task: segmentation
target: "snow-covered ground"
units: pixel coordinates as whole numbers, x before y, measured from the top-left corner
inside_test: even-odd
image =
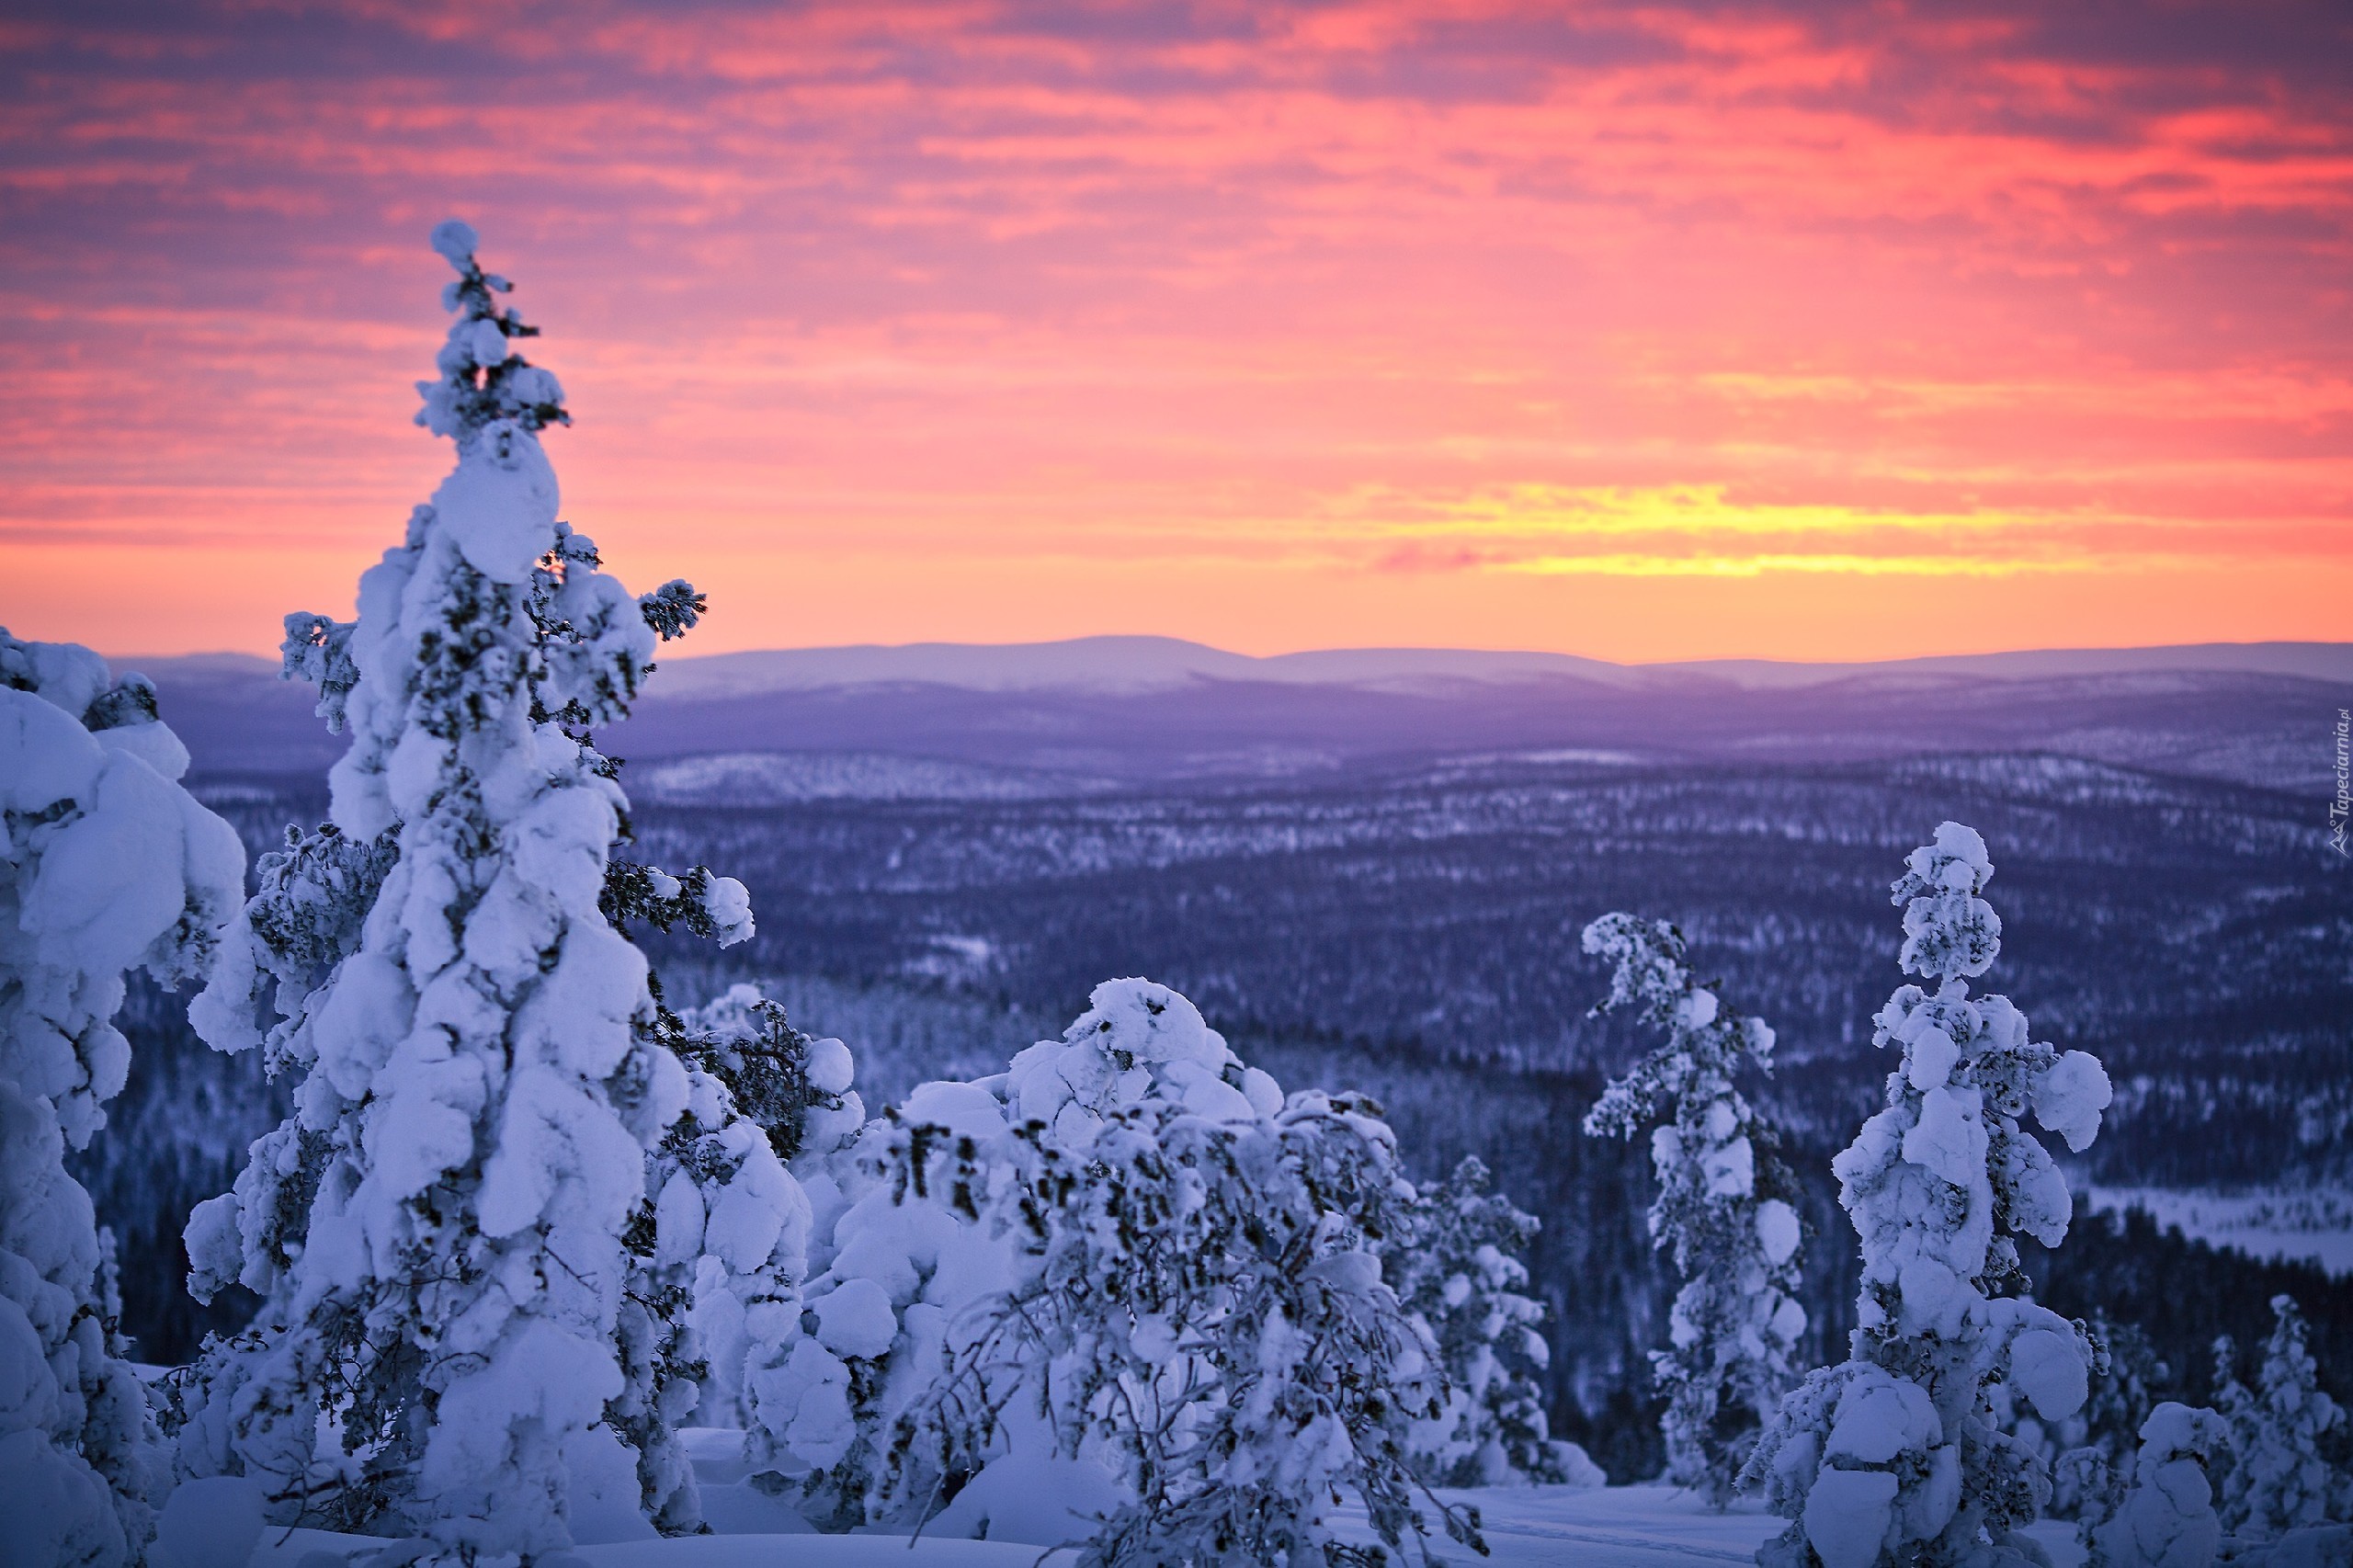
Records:
[[[2099,1186],[2086,1190],[2080,1206],[2087,1211],[2143,1210],[2162,1226],[2179,1229],[2185,1235],[2266,1260],[2302,1260],[2315,1263],[2335,1276],[2353,1276],[2353,1192],[2333,1187],[2273,1188],[2222,1192]]]
[[[1658,1484],[1588,1490],[1555,1486],[1444,1493],[1452,1501],[1475,1504],[1482,1511],[1492,1568],[1544,1568],[1572,1561],[1584,1568],[1672,1568],[1676,1565],[1750,1563],[1757,1546],[1779,1531],[1783,1522],[1745,1506],[1713,1515],[1692,1494]],[[784,1562],[797,1568],[1030,1568],[1042,1562],[1039,1546],[1006,1540],[970,1540],[881,1535],[818,1537],[804,1533],[733,1533],[722,1522],[711,1536],[583,1546],[576,1555],[591,1568],[768,1568]],[[387,1542],[317,1530],[267,1530],[249,1559],[252,1568],[338,1568],[356,1555],[381,1551]],[[2072,1568],[2083,1559],[2068,1526],[2047,1522],[2032,1531],[2058,1568]],[[1439,1541],[1437,1554],[1452,1563],[1483,1562],[1460,1547]],[[1045,1553],[1041,1568],[1070,1562],[1073,1552]],[[1370,1540],[1369,1530],[1348,1532]]]
[[[735,752],[692,756],[649,764],[632,773],[631,790],[640,801],[666,805],[771,805],[816,801],[983,801],[1033,800],[1097,792],[1108,787],[1102,780],[1079,776],[879,753]]]
[[[1072,1562],[1071,1551],[1042,1553],[1040,1543],[892,1535],[818,1536],[785,1506],[743,1483],[739,1434],[707,1428],[687,1432],[713,1535],[657,1540],[640,1519],[610,1518],[582,1529],[582,1535],[632,1535],[579,1546],[575,1555],[591,1568],[770,1568],[780,1562],[809,1568],[1043,1568]],[[1748,1501],[1714,1514],[1692,1493],[1657,1484],[1616,1487],[1534,1486],[1441,1492],[1441,1498],[1479,1508],[1493,1568],[1542,1568],[1572,1561],[1586,1568],[1670,1568],[1677,1564],[1745,1563],[1784,1525]],[[249,1554],[163,1551],[158,1560],[188,1568],[342,1568],[384,1551],[386,1540],[315,1530],[263,1529]],[[2059,1568],[2071,1568],[2082,1560],[2069,1526],[2047,1522],[2032,1531]],[[1442,1539],[1433,1542],[1439,1558],[1460,1564],[1483,1561]],[[1343,1535],[1372,1540],[1358,1508],[1344,1512]]]

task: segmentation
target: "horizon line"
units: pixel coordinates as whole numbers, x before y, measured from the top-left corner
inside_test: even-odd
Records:
[[[962,650],[1012,651],[1073,647],[1092,642],[1157,643],[1199,650],[1256,663],[1338,653],[1461,653],[1506,657],[1552,658],[1631,669],[1681,668],[1708,665],[1766,665],[1808,667],[1915,664],[2029,654],[2087,654],[2235,650],[2353,648],[2353,639],[2293,638],[2154,642],[2019,645],[1881,657],[1794,659],[1765,654],[1732,654],[1692,658],[1630,661],[1562,650],[1529,647],[1476,647],[1452,643],[1394,643],[1311,646],[1268,653],[1250,653],[1170,633],[1102,632],[1069,637],[1011,642],[985,642],[949,639],[791,645],[671,654],[657,661],[660,665],[778,654]],[[218,648],[173,653],[116,653],[94,649],[113,666],[200,659],[238,659],[274,664],[272,655],[241,649]]]

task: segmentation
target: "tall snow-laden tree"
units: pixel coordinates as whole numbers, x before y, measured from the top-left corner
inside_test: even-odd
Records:
[[[191,1017],[210,1044],[233,1051],[265,1041],[272,1067],[301,1073],[290,1121],[257,1143],[235,1194],[199,1209],[188,1235],[199,1290],[236,1278],[265,1297],[249,1333],[214,1345],[182,1389],[181,1462],[264,1477],[282,1517],[421,1532],[451,1559],[540,1554],[567,1545],[570,1469],[619,1446],[608,1408],[628,1392],[619,1320],[634,1275],[623,1235],[642,1198],[646,1156],[688,1104],[688,1074],[659,1038],[644,960],[603,910],[626,801],[589,731],[623,716],[650,668],[656,642],[691,626],[702,605],[683,583],[635,599],[600,568],[595,546],[563,523],[540,431],[565,418],[556,379],[510,351],[531,329],[497,300],[510,286],[475,263],[473,232],[450,222],[432,240],[459,274],[444,299],[456,316],[417,421],[456,444],[456,466],[360,585],[357,621],[289,617],[288,671],[320,687],[320,712],[352,743],[331,774],[333,824],[276,855]],[[717,929],[749,934],[741,884],[704,876],[694,895]]]
[[[0,629],[0,1548],[7,1562],[96,1565],[137,1562],[152,1533],[158,1455],[143,1389],[126,1359],[108,1303],[101,1243],[87,1194],[63,1166],[64,1150],[88,1146],[130,1070],[130,1046],[110,1022],[125,997],[124,971],[137,966],[168,985],[196,974],[243,895],[244,851],[233,832],[179,786],[188,754],[157,716],[153,687],[134,675],[117,681],[99,656],[76,645],[19,642]]]
[[[1643,1021],[1666,1032],[1666,1039],[1608,1087],[1585,1121],[1587,1134],[1630,1138],[1648,1127],[1659,1193],[1647,1216],[1654,1245],[1670,1251],[1684,1282],[1670,1311],[1670,1347],[1653,1352],[1654,1374],[1669,1399],[1663,1424],[1671,1482],[1698,1490],[1717,1508],[1728,1503],[1748,1450],[1792,1378],[1790,1358],[1807,1320],[1798,1298],[1801,1225],[1793,1203],[1795,1182],[1779,1154],[1779,1135],[1736,1085],[1743,1071],[1770,1072],[1774,1035],[1762,1020],[1731,1013],[1691,975],[1683,938],[1673,926],[1617,913],[1595,920],[1583,933],[1583,948],[1614,964],[1611,992],[1596,1013],[1636,1006]]]
[[[2295,1301],[2283,1293],[2271,1301],[2277,1323],[2265,1348],[2255,1389],[2249,1390],[2236,1379],[2235,1348],[2227,1335],[2216,1343],[2217,1408],[2229,1428],[2234,1458],[2223,1492],[2222,1527],[2234,1536],[2266,1541],[2300,1528],[2353,1517],[2353,1481],[2336,1469],[2321,1450],[2324,1438],[2345,1423],[2345,1413],[2318,1385],[2316,1366],[2307,1347],[2307,1324]]]
[[[2006,997],[1968,992],[1999,953],[2000,919],[1980,894],[1994,870],[1981,836],[1949,822],[1910,856],[1893,899],[1904,911],[1901,967],[1937,986],[1902,985],[1875,1018],[1874,1045],[1900,1045],[1904,1060],[1887,1079],[1886,1103],[1832,1166],[1860,1239],[1864,1274],[1847,1361],[1813,1373],[1785,1398],[1743,1472],[1791,1527],[1758,1553],[1768,1566],[1987,1568],[2040,1562],[2039,1551],[2013,1535],[2049,1502],[2050,1476],[2039,1451],[1997,1428],[1987,1391],[2000,1381],[2047,1421],[2063,1420],[2083,1406],[2095,1353],[2082,1327],[2027,1300],[2014,1236],[2059,1244],[2072,1218],[2071,1196],[2047,1151],[2019,1122],[2028,1113],[2078,1152],[2095,1138],[2111,1089],[2097,1058],[2030,1040],[2026,1018]]]

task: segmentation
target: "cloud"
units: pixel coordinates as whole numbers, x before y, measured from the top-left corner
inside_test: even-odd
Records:
[[[2083,574],[2347,559],[2353,453],[2353,100],[2340,75],[2352,22],[2333,4],[158,4],[18,6],[0,28],[1,552],[18,540],[85,540],[94,581],[147,570],[121,540],[233,539],[372,557],[442,459],[404,420],[439,332],[425,228],[453,210],[478,222],[581,415],[554,446],[578,522],[658,576],[665,549],[831,558],[912,551],[978,561],[1189,562],[1209,572],[1370,571],[1404,584],[1554,574],[1952,572]],[[262,581],[223,590],[220,638],[261,644],[285,606]],[[2216,603],[2202,635],[2278,634],[2258,603]],[[1008,635],[1040,606],[1004,603]]]

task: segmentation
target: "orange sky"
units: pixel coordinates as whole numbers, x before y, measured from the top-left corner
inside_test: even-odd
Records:
[[[1545,648],[1633,660],[1736,655],[1855,658],[2029,646],[2353,636],[2353,21],[2339,4],[1836,4],[823,5],[152,4],[14,7],[0,26],[0,624],[125,653],[272,648],[287,609],[349,610],[352,585],[449,460],[408,418],[443,328],[430,223],[470,218],[566,385],[576,425],[549,437],[571,517],[634,587],[688,574],[714,600],[690,650],[1160,631],[1251,652],[1369,643]]]

